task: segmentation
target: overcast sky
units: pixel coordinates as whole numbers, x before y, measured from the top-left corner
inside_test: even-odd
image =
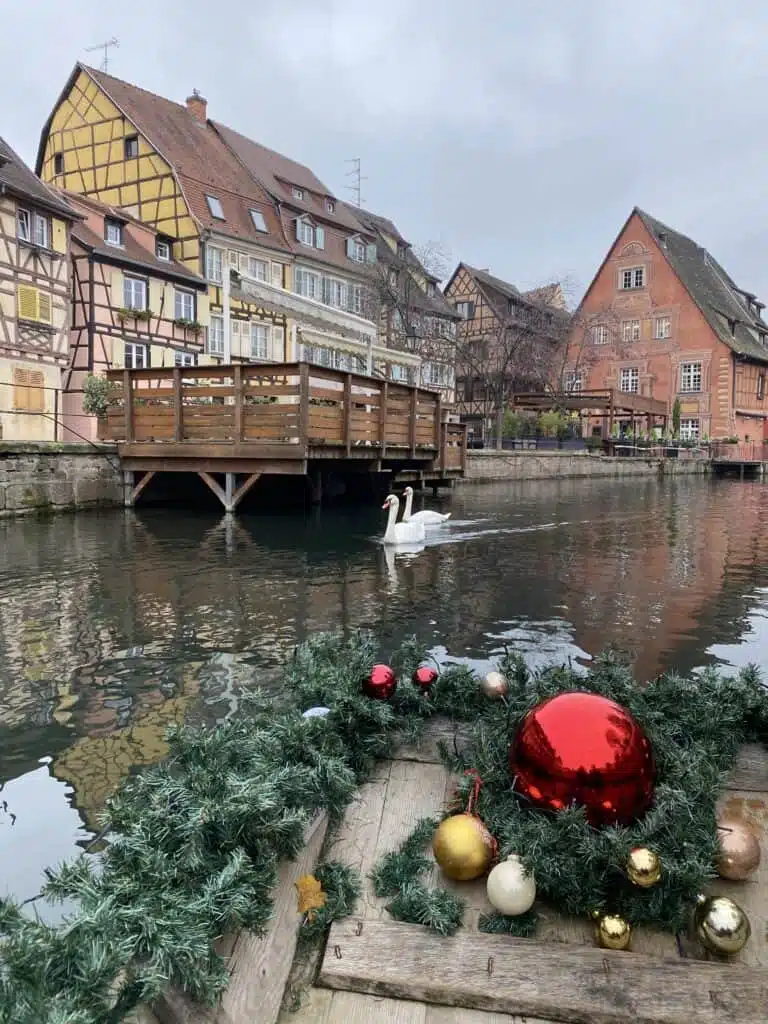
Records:
[[[646,0],[630,3],[602,0],[228,0],[219,4],[197,0],[134,0],[117,8],[100,0],[30,0],[14,3],[0,38],[0,133],[32,164],[41,128],[76,59],[98,65],[102,54],[85,52],[88,46],[116,35],[121,46],[110,51],[110,73],[181,102],[195,86],[209,99],[208,115],[310,166],[334,193],[343,197],[348,158],[362,157],[367,208],[392,218],[410,242],[440,240],[451,254],[526,288],[566,274],[585,288],[631,208],[636,204],[709,248],[741,285],[768,297],[768,264],[764,258],[768,196],[765,130],[768,69],[768,4],[761,0]]]

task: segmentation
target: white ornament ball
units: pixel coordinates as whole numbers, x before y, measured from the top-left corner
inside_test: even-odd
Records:
[[[487,894],[489,902],[502,914],[508,916],[516,916],[527,912],[533,905],[536,895],[536,886],[533,874],[525,871],[518,854],[512,854],[504,861],[495,866],[487,877]]]
[[[325,717],[330,713],[330,709],[325,707],[313,707],[302,713],[302,717],[306,719],[314,717]]]
[[[503,697],[508,693],[509,685],[505,676],[500,672],[493,670],[488,673],[481,681],[480,686],[483,693],[490,698],[498,698]]]

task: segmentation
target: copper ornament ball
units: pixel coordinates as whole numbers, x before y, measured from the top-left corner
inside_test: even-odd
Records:
[[[629,824],[639,819],[649,807],[654,795],[655,767],[651,746],[640,725],[626,709],[602,696],[584,692],[566,692],[539,704],[525,716],[509,749],[509,768],[517,791],[536,807],[557,812],[573,804],[585,807],[587,820],[594,826]]]
[[[716,861],[716,868],[721,878],[738,881],[744,881],[758,869],[761,858],[761,847],[757,836],[745,822],[735,819],[723,818],[718,823],[718,843],[719,849]]]
[[[389,700],[397,688],[397,679],[391,667],[383,664],[375,664],[368,675],[362,681],[362,690],[369,698],[379,700]]]

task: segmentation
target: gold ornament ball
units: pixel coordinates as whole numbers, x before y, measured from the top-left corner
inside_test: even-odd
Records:
[[[721,956],[737,954],[744,946],[751,934],[751,927],[748,917],[739,905],[727,897],[708,897],[701,895],[698,900],[694,915],[694,929],[699,940],[706,949]]]
[[[656,853],[646,847],[639,847],[632,850],[628,857],[626,868],[628,877],[633,884],[644,889],[656,885],[661,877],[661,861]]]
[[[479,877],[487,870],[492,860],[494,849],[493,839],[481,820],[474,815],[458,814],[445,819],[438,828],[433,839],[433,850],[436,861],[447,877],[457,881],[468,881]]]
[[[718,823],[718,837],[719,851],[716,862],[716,868],[720,877],[731,880],[743,881],[756,871],[760,863],[761,857],[760,841],[746,823],[738,820],[721,819]]]
[[[508,693],[509,687],[508,681],[504,675],[497,671],[490,671],[482,680],[480,686],[482,691],[487,697],[494,698],[499,698],[504,696]]]
[[[631,926],[627,921],[618,915],[604,914],[598,912],[592,915],[595,921],[596,938],[598,945],[603,948],[613,950],[628,950],[631,942]]]

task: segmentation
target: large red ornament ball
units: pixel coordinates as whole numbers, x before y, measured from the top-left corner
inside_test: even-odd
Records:
[[[429,693],[432,687],[438,678],[438,672],[431,666],[421,665],[414,673],[412,677],[413,684],[419,688],[424,693]]]
[[[517,790],[537,807],[557,811],[573,804],[584,806],[591,825],[629,824],[638,819],[650,805],[654,793],[655,766],[650,744],[638,722],[621,706],[601,696],[583,692],[568,692],[549,699],[531,710],[524,718],[509,751],[509,765]]]
[[[395,691],[397,686],[397,680],[394,672],[388,665],[378,664],[373,666],[369,675],[362,680],[362,690],[368,697],[378,700],[389,700]]]

